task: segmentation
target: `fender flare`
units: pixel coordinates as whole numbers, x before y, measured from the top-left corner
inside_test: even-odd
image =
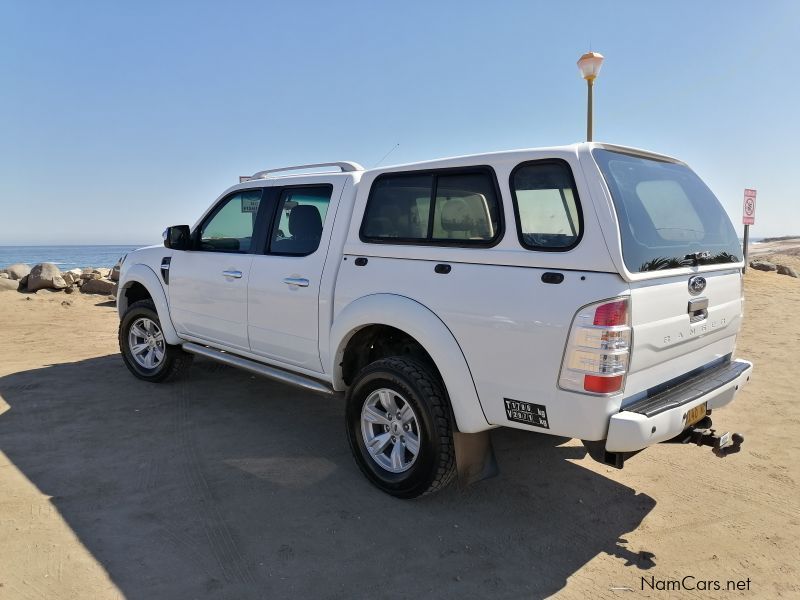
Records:
[[[332,363],[329,371],[332,375],[334,390],[343,391],[346,387],[343,378],[341,365],[346,348],[353,335],[365,327],[372,325],[387,325],[403,331],[418,341],[433,359],[443,379],[451,404],[458,430],[463,433],[472,433],[486,430],[491,428],[483,412],[472,376],[462,351],[451,331],[434,312],[422,304],[407,297],[395,294],[375,294],[355,299],[335,316],[331,331],[330,344]]]
[[[140,263],[132,265],[126,269],[119,283],[117,302],[118,313],[121,320],[127,310],[127,303],[124,299],[124,290],[135,282],[144,286],[150,295],[155,305],[159,318],[166,342],[171,345],[180,345],[183,341],[178,335],[170,316],[169,307],[164,289],[157,275],[149,266]]]

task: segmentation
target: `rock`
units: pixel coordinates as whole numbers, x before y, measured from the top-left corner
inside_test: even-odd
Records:
[[[8,278],[0,278],[0,292],[5,291],[15,291],[19,289],[20,283],[19,281]]]
[[[120,270],[120,266],[121,265],[117,264],[112,268],[110,275],[109,276],[110,280],[114,281],[118,281],[119,280]]]
[[[94,271],[89,271],[91,272],[84,272],[81,276],[80,278],[85,281],[91,280],[102,279],[102,275],[98,272]]]
[[[777,265],[766,261],[753,261],[750,263],[750,267],[756,270],[765,271],[777,271]]]
[[[63,273],[63,276],[68,285],[72,285],[74,284],[79,285],[83,282],[82,278],[82,273],[78,270],[74,269]]]
[[[0,279],[10,279],[10,278],[9,274],[3,271],[4,272],[0,272]]]
[[[35,265],[28,276],[27,285],[27,290],[32,292],[42,289],[54,289],[59,290],[68,287],[62,276],[61,272],[57,266],[51,263],[43,263]]]
[[[4,269],[4,271],[8,274],[10,279],[19,280],[26,276],[31,272],[31,268],[28,264],[16,263]]]
[[[795,278],[799,277],[798,273],[793,268],[783,265],[777,265],[777,273],[783,275],[787,275]]]
[[[117,284],[107,280],[99,279],[91,279],[89,280],[85,280],[80,289],[82,293],[100,294],[111,295],[116,295],[117,288]]]
[[[102,278],[108,278],[111,272],[111,269],[107,268],[96,268],[98,269],[94,269],[93,273],[98,273],[100,274]]]
[[[64,291],[66,294],[70,294],[74,293],[76,288],[72,286],[70,286],[66,288],[65,287]]]
[[[29,275],[27,275],[22,278],[19,280],[20,290],[27,290],[27,285],[29,277]]]

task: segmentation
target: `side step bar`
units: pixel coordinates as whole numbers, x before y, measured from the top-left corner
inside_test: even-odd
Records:
[[[190,342],[186,342],[182,346],[183,350],[190,353],[208,358],[227,365],[242,369],[246,371],[321,394],[332,395],[336,393],[332,388],[324,383],[303,375],[293,373],[232,354]]]

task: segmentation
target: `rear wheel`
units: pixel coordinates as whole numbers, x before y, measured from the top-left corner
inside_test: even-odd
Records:
[[[132,374],[145,381],[160,382],[177,377],[186,371],[192,362],[193,355],[184,352],[179,346],[167,345],[155,306],[151,300],[142,300],[131,304],[120,322],[118,338],[123,361]]]
[[[347,394],[347,431],[351,449],[358,466],[371,482],[385,492],[400,498],[413,498],[442,489],[450,483],[455,473],[455,458],[450,407],[440,377],[429,367],[413,359],[394,357],[379,360],[365,367],[356,377]]]

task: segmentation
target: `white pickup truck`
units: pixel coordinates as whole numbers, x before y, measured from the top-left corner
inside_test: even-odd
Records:
[[[501,426],[581,439],[593,458],[620,468],[636,452],[659,442],[706,444],[720,457],[738,450],[744,438],[738,434],[715,434],[709,414],[730,402],[752,373],[752,363],[734,357],[742,316],[742,252],[731,221],[707,185],[680,160],[640,150],[598,143],[467,156],[368,170],[348,161],[261,171],[225,191],[193,226],[168,227],[163,245],[132,251],[122,263],[118,296],[119,342],[126,366],[140,379],[157,383],[185,371],[196,354],[323,394],[346,393],[346,432],[357,465],[378,488],[397,497],[410,498],[443,488],[457,475],[469,482],[496,471],[488,430]]]

